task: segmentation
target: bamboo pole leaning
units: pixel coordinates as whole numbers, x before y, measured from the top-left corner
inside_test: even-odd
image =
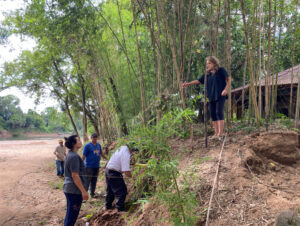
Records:
[[[221,150],[219,155],[219,159],[217,165],[216,172],[214,180],[211,194],[208,208],[206,220],[206,224],[204,225],[208,226],[209,224],[209,218],[212,202],[214,194],[214,192],[215,188],[218,183],[218,178],[220,177],[218,177],[220,165],[222,157],[222,154],[223,152],[226,139],[226,137],[225,135],[223,142]]]

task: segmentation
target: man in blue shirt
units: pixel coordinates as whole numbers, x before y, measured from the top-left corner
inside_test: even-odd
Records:
[[[98,175],[99,174],[100,162],[101,157],[102,157],[107,160],[107,158],[103,155],[101,147],[101,145],[97,142],[98,136],[95,132],[91,136],[91,142],[90,142],[84,146],[82,159],[83,159],[85,167],[86,167],[86,175],[84,179],[84,180],[86,184],[87,190],[90,188],[90,193],[91,197],[95,197],[95,192]]]

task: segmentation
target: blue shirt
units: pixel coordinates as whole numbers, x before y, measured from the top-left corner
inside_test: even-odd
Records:
[[[95,145],[90,142],[91,143],[86,144],[83,150],[83,155],[85,155],[85,160],[84,164],[86,168],[99,168],[100,166],[100,156],[102,153],[101,145],[98,143],[95,144]]]
[[[226,79],[228,76],[228,74],[226,70],[222,67],[220,67],[218,71],[213,75],[210,72],[207,76],[207,96],[210,102],[214,101],[218,101],[222,99],[226,99],[228,98],[227,95],[225,96],[220,95],[226,86]],[[204,75],[202,75],[202,77],[198,79],[199,82],[203,84],[204,84]]]

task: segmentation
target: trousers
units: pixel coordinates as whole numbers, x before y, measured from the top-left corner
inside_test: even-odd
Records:
[[[217,121],[224,120],[224,116],[223,112],[225,101],[225,99],[220,99],[222,100],[214,101],[210,102],[210,112],[212,119],[212,121]]]
[[[82,196],[81,194],[77,194],[65,193],[65,194],[67,201],[67,209],[65,218],[64,222],[64,226],[74,226],[75,224],[81,208],[82,200]]]
[[[123,178],[122,173],[112,170],[106,169],[105,175],[106,177],[107,190],[106,191],[106,206],[107,210],[112,208],[112,204],[115,198],[117,199],[116,206],[119,212],[124,210],[124,206],[127,193],[127,188]]]
[[[95,191],[98,177],[99,172],[99,168],[86,168],[85,171],[86,176],[85,176],[84,180],[86,184],[85,187],[88,190],[90,187],[90,193],[93,197],[95,195]]]

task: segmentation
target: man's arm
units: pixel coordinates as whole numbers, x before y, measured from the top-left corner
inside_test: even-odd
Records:
[[[86,144],[83,149],[83,153],[82,158],[83,162],[84,162],[88,152],[88,148]]]
[[[132,176],[131,171],[125,171],[124,173],[127,178],[131,178]]]
[[[53,152],[56,157],[57,155],[57,147],[56,147],[54,152]]]
[[[122,171],[125,175],[126,177],[130,178],[132,175],[130,169],[130,160],[131,156],[130,153],[124,153],[124,151],[121,159],[121,167]]]
[[[102,153],[101,152],[101,157],[105,159],[106,160],[108,160],[108,158]]]

